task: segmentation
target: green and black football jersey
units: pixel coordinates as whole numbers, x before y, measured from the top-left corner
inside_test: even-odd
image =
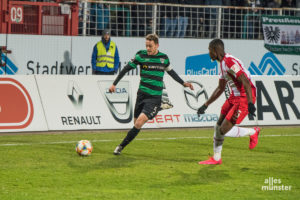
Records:
[[[134,59],[127,64],[133,68],[136,68],[138,64],[139,66],[140,64],[140,75],[141,79],[139,87],[139,92],[146,93],[147,95],[156,96],[160,96],[162,95],[163,85],[163,78],[165,71],[167,71],[171,70],[169,67],[170,64],[169,59],[167,55],[161,52],[159,52],[155,55],[147,55],[147,51],[146,50],[142,50],[138,52],[137,53]]]

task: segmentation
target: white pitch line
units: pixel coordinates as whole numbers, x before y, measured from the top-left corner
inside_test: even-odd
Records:
[[[57,142],[48,142],[30,143],[18,143],[4,144],[0,144],[0,146],[23,146],[38,145],[42,145],[61,144],[75,144],[79,141],[59,141]],[[159,140],[171,140],[190,139],[209,139],[213,137],[208,137],[205,136],[201,137],[184,137],[160,138],[140,138],[134,139],[140,141]],[[300,135],[300,134],[295,134],[293,135],[263,135],[259,137],[299,137]],[[92,143],[103,142],[111,142],[120,141],[120,139],[108,140],[102,139],[104,140],[91,140]]]

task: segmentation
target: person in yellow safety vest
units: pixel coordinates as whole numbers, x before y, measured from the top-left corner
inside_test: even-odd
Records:
[[[111,37],[110,30],[105,29],[102,33],[102,37],[100,41],[94,46],[92,56],[91,62],[92,64],[92,70],[93,74],[98,75],[113,75],[118,72],[117,71],[119,67],[120,62],[118,50],[116,44],[112,41],[110,35]]]

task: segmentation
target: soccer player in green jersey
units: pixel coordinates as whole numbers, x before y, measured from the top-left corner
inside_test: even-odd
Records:
[[[141,70],[140,75],[141,79],[138,91],[137,96],[134,112],[134,125],[122,142],[118,145],[114,151],[114,155],[120,155],[121,151],[136,137],[142,127],[149,119],[153,119],[157,114],[160,109],[163,89],[163,78],[165,70],[172,78],[185,87],[189,87],[192,91],[193,89],[192,83],[184,82],[172,68],[170,64],[168,56],[158,50],[159,44],[159,40],[157,34],[150,34],[146,36],[146,50],[141,50],[136,53],[135,58],[126,65],[121,71],[109,89],[110,92],[115,92],[116,86],[126,73],[131,70],[136,68],[139,64]]]

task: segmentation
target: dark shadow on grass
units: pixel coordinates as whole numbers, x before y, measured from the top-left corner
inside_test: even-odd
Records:
[[[183,156],[171,157],[169,157],[168,154],[162,154],[164,153],[158,154],[160,153],[154,154],[140,154],[134,153],[136,154],[132,154],[132,156],[136,157],[140,160],[144,160],[151,161],[152,159],[153,163],[158,163],[158,161],[169,162],[176,162],[180,163],[185,162],[193,162],[194,160],[194,158],[184,158],[184,154]]]
[[[100,162],[94,162],[97,160],[90,157],[79,157],[80,161],[79,162],[77,158],[73,160],[68,163],[69,167],[84,173],[87,172],[95,170],[103,169],[107,169],[120,168],[129,167],[133,165],[134,161],[136,161],[136,159],[125,155],[115,156],[111,153],[111,155],[109,158],[101,160]],[[94,153],[93,157],[97,156]]]
[[[98,163],[97,164],[98,167],[103,168],[110,168],[108,169],[115,168],[119,168],[128,167],[132,166],[134,161],[136,161],[136,159],[125,155],[118,155],[120,156],[115,156],[111,158],[109,158]]]
[[[223,166],[215,165],[208,165],[210,166],[205,166],[201,168],[198,172],[198,175],[194,175],[198,177],[198,184],[205,184],[213,182],[219,182],[217,183],[223,182],[231,178],[227,170],[221,169],[219,169]]]
[[[167,184],[168,185],[180,186],[195,185],[206,185],[212,183],[221,183],[226,181],[231,178],[229,174],[228,174],[226,170],[220,169],[220,166],[206,166],[202,168],[196,173],[186,173],[182,171],[177,170],[173,173],[172,177],[180,177],[175,179],[177,180],[170,183],[162,182],[164,183],[152,185],[153,188],[158,188],[163,187]]]

